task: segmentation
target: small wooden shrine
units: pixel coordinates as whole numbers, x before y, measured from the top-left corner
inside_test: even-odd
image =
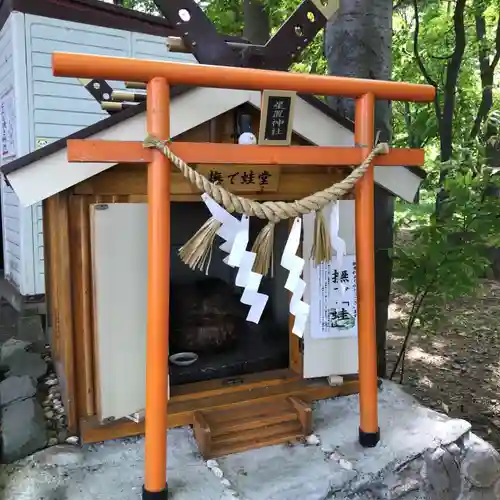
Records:
[[[55,52],[52,66],[55,76],[146,83],[146,120],[134,109],[123,111],[131,116],[113,127],[75,135],[34,163],[16,164],[3,172],[25,205],[44,200],[44,211],[49,301],[54,327],[52,341],[71,427],[78,428],[85,443],[145,432],[145,482],[143,498],[166,498],[166,428],[191,424],[201,452],[206,458],[302,438],[312,432],[312,400],[360,392],[359,441],[366,448],[378,444],[374,251],[374,170],[423,165],[423,150],[391,149],[374,141],[375,99],[431,102],[436,89],[422,85],[299,74],[239,67],[186,64]],[[356,99],[355,146],[326,146],[298,134],[300,94],[347,96]],[[175,86],[202,87],[176,96]],[[224,102],[227,108],[214,110],[215,102]],[[190,311],[197,321],[187,321]]]

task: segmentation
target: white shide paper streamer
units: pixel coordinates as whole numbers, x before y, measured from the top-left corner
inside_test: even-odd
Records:
[[[295,218],[293,225],[282,255],[281,266],[288,270],[289,274],[285,284],[285,288],[293,293],[290,301],[290,313],[295,316],[292,332],[299,337],[303,337],[309,313],[310,306],[302,300],[306,285],[305,281],[301,277],[305,262],[302,258],[296,255],[300,243],[302,228],[302,218]]]
[[[208,195],[205,192],[201,197],[214,218],[222,224],[216,234],[226,241],[218,248],[229,254],[222,260],[228,265],[238,269],[235,281],[236,286],[244,288],[240,301],[244,304],[250,306],[246,320],[258,324],[268,300],[268,296],[258,292],[259,287],[263,276],[252,271],[253,266],[256,258],[256,254],[246,250],[249,240],[249,218],[244,215],[240,220],[233,216]]]

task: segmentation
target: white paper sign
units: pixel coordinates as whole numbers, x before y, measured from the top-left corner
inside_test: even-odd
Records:
[[[16,123],[14,90],[12,89],[0,97],[0,123],[1,151],[2,163],[6,160],[10,160],[16,157]]]
[[[345,255],[339,268],[336,256],[329,262],[315,266],[313,259],[309,259],[310,273],[310,327],[311,337],[317,339],[327,339],[357,336],[357,298],[356,275],[356,261],[354,255]]]

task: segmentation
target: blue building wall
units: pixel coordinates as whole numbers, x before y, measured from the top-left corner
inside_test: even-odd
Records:
[[[85,53],[92,54],[167,60],[176,60],[196,62],[192,55],[167,53],[166,38],[58,20],[27,14],[16,13],[15,16],[22,16],[25,42],[25,51],[19,50],[14,55],[12,47],[6,46],[4,50],[8,53],[10,58],[21,58],[25,61],[26,73],[24,77],[28,95],[21,97],[27,101],[27,124],[25,134],[29,143],[29,152],[56,140],[67,136],[108,116],[77,79],[53,77],[51,65],[51,54],[56,51]],[[31,278],[26,280],[28,286],[22,286],[21,292],[25,295],[45,293],[43,238],[43,216],[41,203],[27,209],[19,209],[18,204],[13,210],[21,219],[23,210],[29,210],[24,216],[31,233],[18,253],[19,267]],[[13,242],[7,241],[9,252],[15,251],[15,231],[12,235]],[[124,89],[123,82],[110,82],[114,89]],[[18,203],[15,194],[6,192],[5,200],[12,196],[12,204]],[[2,63],[0,71],[5,71]]]

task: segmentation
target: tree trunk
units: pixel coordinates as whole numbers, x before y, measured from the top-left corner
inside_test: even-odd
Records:
[[[263,3],[257,0],[244,0],[243,6],[244,20],[243,37],[255,44],[265,45],[270,37],[270,22],[268,14]]]
[[[327,24],[325,36],[325,54],[328,60],[329,73],[333,75],[387,80],[391,80],[392,64],[392,0],[341,0],[339,11],[333,21]],[[392,270],[392,262],[389,252],[393,245],[393,233],[394,199],[388,192],[376,186],[375,191],[375,260],[376,282],[376,316],[378,367],[379,376],[386,376],[386,334]],[[391,134],[391,113],[390,102],[377,101],[376,107],[375,130],[380,133],[380,140],[389,141]],[[329,105],[352,120],[354,117],[354,100],[334,97],[329,100]]]
[[[475,17],[476,35],[482,92],[482,98],[470,134],[471,143],[479,137],[486,146],[485,151],[486,155],[485,164],[495,169],[500,168],[500,143],[498,139],[498,129],[488,117],[493,107],[493,93],[495,72],[500,61],[500,16],[497,22],[494,47],[491,55],[486,38],[487,34],[486,18],[484,14],[486,3],[482,0],[477,0],[474,6],[476,10]],[[492,272],[495,279],[500,280],[500,248],[490,248],[490,258],[492,265]],[[486,188],[485,194],[489,196],[500,197],[500,189],[493,183]]]

